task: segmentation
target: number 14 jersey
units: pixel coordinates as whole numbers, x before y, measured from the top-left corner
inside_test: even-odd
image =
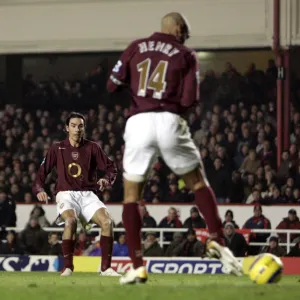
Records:
[[[143,112],[154,111],[168,111],[177,114],[182,114],[199,100],[199,93],[200,77],[199,64],[195,52],[181,44],[176,40],[175,36],[161,33],[155,33],[149,37],[132,42],[123,53],[117,63],[114,67],[108,81],[107,86],[108,90],[112,92],[123,86],[129,87],[131,91],[132,100],[130,112],[130,116]]]

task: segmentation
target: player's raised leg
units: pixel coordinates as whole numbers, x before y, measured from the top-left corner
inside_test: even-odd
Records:
[[[231,273],[239,274],[241,270],[238,262],[227,248],[223,247],[224,243],[224,239],[221,219],[218,210],[215,195],[206,178],[199,151],[196,147],[191,137],[189,129],[185,120],[171,113],[165,113],[157,117],[157,125],[161,129],[158,132],[158,142],[161,153],[168,166],[178,175],[182,177],[187,187],[194,192],[196,205],[203,216],[207,224],[209,233],[212,240],[208,245],[211,254],[213,251],[223,263],[229,268]],[[165,124],[163,127],[161,124]]]
[[[208,244],[207,248],[208,255],[221,261],[228,272],[233,274],[239,276],[243,274],[242,267],[230,250],[226,247],[224,247],[224,243],[221,218],[218,211],[217,204],[214,192],[209,185],[204,172],[203,168],[198,168],[182,176],[185,182],[186,186],[190,189],[194,191],[196,204],[199,210],[205,219],[207,224],[211,240]]]
[[[106,208],[102,207],[97,210],[93,216],[92,221],[98,225],[101,229],[101,234],[100,245],[102,254],[101,261],[101,267],[99,273],[104,276],[121,276],[111,268],[111,263],[113,247],[113,222],[111,217]]]
[[[65,224],[62,240],[62,248],[64,259],[64,268],[61,274],[61,276],[70,276],[74,270],[73,260],[73,256],[75,244],[75,242],[73,238],[76,232],[77,226],[77,219],[75,211],[76,210],[70,209],[64,211],[61,215],[62,219],[64,220]]]

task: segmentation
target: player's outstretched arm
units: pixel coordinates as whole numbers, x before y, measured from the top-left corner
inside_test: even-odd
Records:
[[[131,44],[122,54],[120,58],[117,62],[113,69],[111,74],[107,82],[107,88],[108,92],[114,92],[123,87],[127,84],[129,75],[129,64],[133,49],[133,44]]]
[[[46,156],[42,162],[39,169],[35,180],[33,184],[32,190],[33,192],[37,197],[39,201],[46,201],[48,200],[48,196],[44,189],[45,181],[47,176],[52,170],[56,165],[56,149],[53,145],[49,150]]]

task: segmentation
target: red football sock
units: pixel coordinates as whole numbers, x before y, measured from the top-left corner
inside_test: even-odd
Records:
[[[74,245],[75,245],[73,240],[67,239],[69,240],[62,240],[62,248],[64,259],[64,268],[69,268],[73,271],[74,270],[73,261],[73,257]]]
[[[123,210],[123,223],[126,233],[129,251],[129,255],[133,263],[134,270],[135,269],[143,265],[142,251],[141,240],[141,232],[142,224],[141,217],[139,212],[137,203],[125,203]]]
[[[218,210],[215,195],[211,187],[205,187],[195,191],[195,201],[198,208],[201,213],[206,221],[211,238],[216,240],[223,245],[224,242],[223,237],[222,222]]]
[[[104,271],[111,267],[111,263],[113,247],[113,237],[101,235],[100,244],[102,256],[101,259],[101,271]]]

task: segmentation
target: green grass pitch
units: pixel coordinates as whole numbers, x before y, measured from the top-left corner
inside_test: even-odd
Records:
[[[144,285],[126,286],[120,286],[117,277],[102,277],[94,273],[75,273],[70,277],[60,277],[58,273],[54,273],[34,272],[30,273],[20,272],[11,273],[5,272],[0,272],[0,300],[90,300],[96,299],[111,300],[122,300],[126,299],[149,300],[153,299],[158,300],[189,300],[193,299],[206,300],[233,300],[238,299],[257,300],[261,299],[268,300],[297,299],[300,295],[300,277],[292,276],[285,276],[278,284],[259,286],[254,284],[246,277],[238,277],[222,275],[194,275],[178,274],[174,275],[162,274],[150,274],[148,282]]]

